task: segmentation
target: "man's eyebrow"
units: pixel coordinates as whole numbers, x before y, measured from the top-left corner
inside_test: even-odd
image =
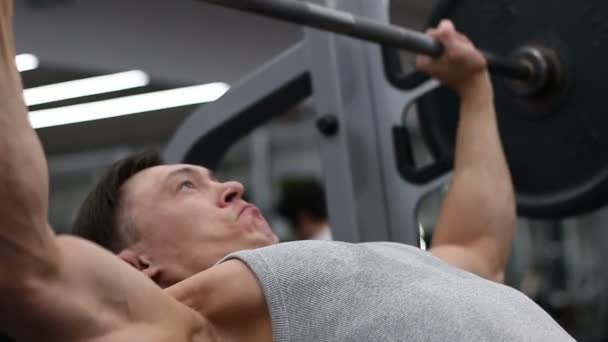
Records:
[[[200,177],[200,172],[196,169],[192,167],[188,166],[185,166],[170,172],[165,179],[167,183],[171,178],[182,175],[187,175]],[[207,175],[210,180],[214,181],[218,181],[218,180],[215,175],[211,170],[207,170]]]
[[[194,168],[186,166],[172,171],[165,177],[165,182],[169,182],[171,178],[182,175],[189,175],[193,176],[199,173],[194,169]]]

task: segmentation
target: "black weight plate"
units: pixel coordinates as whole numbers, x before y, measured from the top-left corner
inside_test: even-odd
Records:
[[[608,73],[608,1],[510,0],[444,0],[436,7],[428,25],[435,26],[443,18],[448,18],[481,49],[500,55],[507,55],[522,45],[541,45],[558,51],[565,77],[562,91],[545,101],[528,101],[514,95],[507,87],[509,80],[493,75],[493,81],[500,134],[514,182],[519,215],[540,218],[560,218],[587,213],[608,203],[608,117],[604,99],[608,97],[605,78]],[[418,100],[421,126],[426,141],[437,158],[452,162],[458,118],[458,99],[452,91],[442,87]]]

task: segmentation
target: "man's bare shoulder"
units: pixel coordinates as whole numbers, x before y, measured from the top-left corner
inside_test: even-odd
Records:
[[[87,241],[78,238],[65,236],[55,239],[61,252],[61,267],[58,275],[31,286],[30,291],[19,298],[14,298],[28,311],[17,314],[20,319],[13,323],[28,322],[16,330],[24,340],[38,340],[43,335],[47,341],[183,341],[214,341],[210,339],[195,339],[201,332],[205,326],[201,317],[166,294],[153,282],[111,253]],[[38,322],[36,327],[32,327],[32,322]]]
[[[127,342],[138,341],[161,342],[218,342],[220,341],[213,329],[207,329],[205,324],[201,325],[200,329],[188,331],[181,329],[177,330],[176,326],[168,326],[144,324],[138,325],[130,325],[118,330],[113,331],[113,332],[91,340],[86,340],[89,342]]]

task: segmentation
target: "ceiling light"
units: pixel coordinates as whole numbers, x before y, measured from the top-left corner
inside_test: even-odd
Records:
[[[119,73],[65,82],[26,89],[24,92],[25,103],[30,106],[59,101],[74,98],[100,94],[140,87],[145,86],[149,84],[149,77],[144,71],[137,70]]]
[[[29,54],[21,54],[16,56],[16,63],[18,71],[21,72],[37,69],[39,65],[39,61],[37,57],[35,55]]]
[[[42,110],[30,112],[29,117],[34,129],[102,119],[183,106],[205,103],[214,101],[221,97],[230,87],[224,83],[210,83],[200,85],[142,94],[107,100]]]

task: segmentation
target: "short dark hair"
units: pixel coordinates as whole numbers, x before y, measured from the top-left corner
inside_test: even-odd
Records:
[[[128,247],[138,239],[136,229],[127,217],[123,217],[122,198],[121,188],[132,176],[145,169],[164,164],[162,157],[157,151],[147,151],[130,155],[112,164],[102,176],[95,187],[87,196],[79,210],[72,229],[73,234],[91,241],[115,253],[119,252]]]
[[[298,214],[302,212],[308,212],[314,219],[327,220],[327,211],[325,195],[322,185],[316,179],[312,178],[300,177],[302,178],[290,178],[284,179],[281,183],[281,197],[278,203],[278,213],[285,218],[295,227]]]

